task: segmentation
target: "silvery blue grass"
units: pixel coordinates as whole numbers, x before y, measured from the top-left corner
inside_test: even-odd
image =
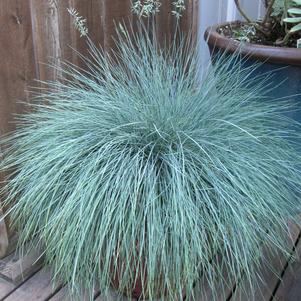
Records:
[[[49,89],[32,101],[29,114],[19,117],[19,126],[15,133],[2,141],[4,159],[0,168],[11,173],[3,190],[13,225],[20,232],[20,246],[33,239],[44,244],[47,263],[53,266],[56,278],[67,282],[75,295],[80,293],[81,287],[86,288],[92,300],[93,287],[96,283],[103,292],[107,290],[115,273],[120,273],[119,291],[129,293],[135,280],[147,269],[147,279],[144,289],[151,299],[157,298],[158,286],[166,295],[165,300],[174,300],[183,294],[190,295],[192,288],[201,278],[206,280],[214,291],[217,283],[224,285],[223,270],[236,282],[244,275],[253,288],[258,280],[253,271],[262,263],[262,249],[267,248],[276,252],[286,252],[287,221],[294,218],[300,210],[300,155],[296,150],[296,142],[300,137],[300,126],[287,118],[282,112],[294,109],[287,101],[270,101],[264,95],[269,88],[270,78],[256,76],[255,68],[245,68],[237,56],[220,58],[200,81],[196,76],[200,58],[184,37],[167,49],[160,51],[156,39],[148,39],[144,33],[134,36],[123,29],[118,41],[119,52],[109,56],[89,42],[90,58],[83,57],[88,67],[87,73],[67,64],[62,67],[63,80],[48,83]]]

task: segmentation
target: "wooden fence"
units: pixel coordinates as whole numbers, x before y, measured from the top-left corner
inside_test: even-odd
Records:
[[[115,24],[123,20],[127,22],[136,22],[131,10],[131,0],[0,0],[0,136],[15,129],[13,118],[14,114],[21,114],[25,107],[19,103],[30,100],[30,87],[36,86],[35,79],[44,80],[55,79],[57,75],[55,70],[48,67],[47,64],[52,63],[59,64],[63,60],[67,60],[79,66],[79,58],[72,49],[73,48],[84,54],[86,53],[86,42],[74,28],[72,19],[68,13],[67,8],[75,8],[87,21],[87,26],[89,30],[89,35],[95,43],[99,43],[107,50],[112,47],[115,30]],[[173,0],[164,0],[156,19],[158,37],[170,36],[174,29],[175,23],[171,10]],[[191,27],[197,30],[198,10],[198,0],[187,0],[187,8],[180,22],[183,31]],[[9,246],[12,235],[8,230],[6,223],[2,222],[0,226],[0,257],[5,255]]]

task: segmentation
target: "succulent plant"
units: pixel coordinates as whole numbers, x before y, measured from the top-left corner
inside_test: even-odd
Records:
[[[234,0],[235,3],[238,10],[247,22],[247,26],[252,26],[257,30],[257,34],[261,35],[267,40],[273,39],[277,39],[272,42],[277,46],[287,46],[294,35],[293,45],[294,43],[299,49],[301,28],[300,19],[300,8],[301,4],[300,0],[269,0],[265,1],[266,11],[262,19],[256,21],[249,17],[245,10],[243,8],[240,0]],[[246,32],[243,27],[242,29],[236,30],[236,36],[241,38],[237,40],[247,40],[249,43],[249,38],[250,36],[246,34]],[[294,26],[290,26],[291,23]]]
[[[292,4],[287,10],[287,14],[286,18],[283,19],[283,22],[293,25],[287,30],[287,34],[285,38],[283,39],[286,41],[288,40],[290,36],[296,33],[301,32],[301,0],[292,0]],[[297,47],[299,48],[299,43],[297,43]]]

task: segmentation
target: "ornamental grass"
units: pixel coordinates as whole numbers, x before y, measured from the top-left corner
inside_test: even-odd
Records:
[[[53,267],[55,279],[68,284],[76,299],[84,288],[92,300],[95,284],[105,293],[113,284],[113,278],[119,277],[117,290],[130,295],[134,284],[142,278],[144,295],[152,300],[163,294],[165,300],[177,300],[181,297],[190,295],[195,284],[204,278],[214,292],[217,284],[223,283],[223,269],[235,281],[239,281],[243,274],[254,288],[255,270],[265,260],[262,249],[267,248],[276,252],[287,252],[285,238],[288,232],[287,220],[293,220],[300,209],[300,152],[296,149],[300,136],[300,125],[287,117],[284,113],[295,109],[289,101],[269,99],[266,94],[272,86],[271,76],[256,75],[256,67],[245,67],[238,55],[228,57],[222,56],[203,75],[199,75],[199,55],[189,38],[182,36],[172,45],[161,49],[157,40],[142,33],[134,34],[122,29],[119,34],[116,50],[109,55],[88,41],[89,57],[81,56],[87,67],[85,71],[67,63],[60,66],[61,80],[46,83],[48,88],[33,99],[29,105],[30,113],[18,117],[18,130],[1,141],[3,153],[0,170],[10,173],[2,191],[12,224],[19,232],[21,249],[30,241],[43,244],[46,263]]]

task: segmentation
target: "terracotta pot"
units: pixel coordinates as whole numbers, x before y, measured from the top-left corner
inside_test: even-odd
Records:
[[[205,33],[205,38],[208,44],[210,52],[212,57],[221,52],[225,52],[230,54],[238,51],[243,57],[247,58],[243,63],[248,67],[254,65],[254,75],[267,74],[272,74],[271,83],[274,89],[267,94],[272,101],[281,101],[281,99],[287,100],[288,98],[295,102],[297,109],[293,112],[288,113],[289,117],[301,122],[301,49],[284,47],[279,47],[260,45],[248,43],[241,43],[232,39],[225,37],[218,32],[218,29],[225,26],[229,26],[235,29],[239,27],[244,23],[240,21],[236,21],[219,24],[208,28]]]
[[[296,48],[280,47],[260,45],[256,44],[246,43],[241,46],[241,43],[235,40],[225,37],[218,33],[218,29],[225,26],[229,26],[235,29],[239,28],[244,23],[240,21],[236,21],[232,22],[228,22],[220,24],[207,28],[205,34],[205,38],[208,44],[211,51],[220,50],[224,50],[232,53],[238,50],[238,47],[242,47],[241,48],[240,51],[243,55],[249,56],[251,59],[271,64],[301,67],[301,50]]]

